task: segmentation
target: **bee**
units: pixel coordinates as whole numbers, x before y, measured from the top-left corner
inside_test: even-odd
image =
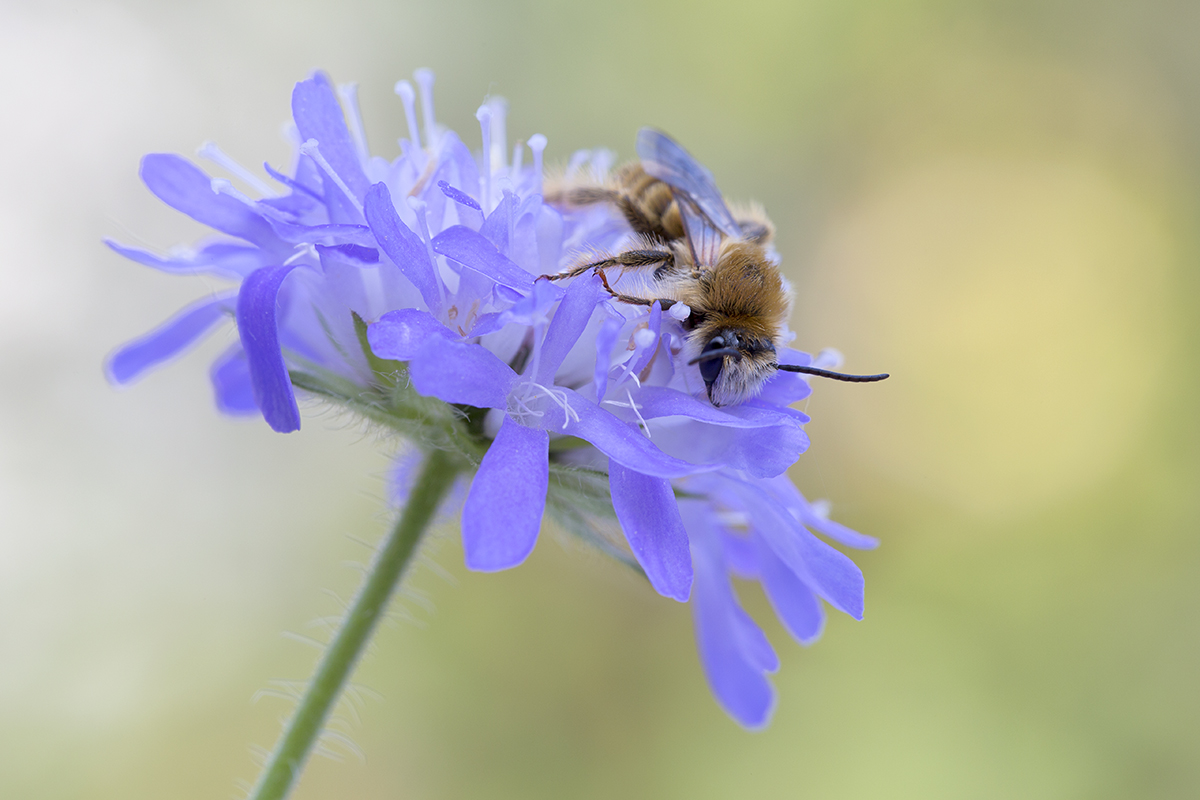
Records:
[[[791,309],[792,295],[768,249],[775,229],[761,209],[750,209],[740,220],[731,213],[710,172],[665,132],[643,127],[636,138],[640,162],[628,163],[603,184],[564,185],[547,191],[547,202],[567,209],[609,202],[624,215],[635,234],[632,244],[617,254],[580,263],[561,273],[541,277],[561,281],[593,270],[600,276],[607,291],[620,302],[649,306],[658,301],[664,310],[677,303],[685,304],[691,311],[684,319],[688,365],[698,365],[709,399],[714,406],[732,405],[755,396],[777,371],[795,372],[853,382],[871,382],[886,379],[888,374],[851,375],[813,367],[778,364],[777,353]],[[646,273],[650,290],[645,297],[613,291],[605,271],[611,268]]]

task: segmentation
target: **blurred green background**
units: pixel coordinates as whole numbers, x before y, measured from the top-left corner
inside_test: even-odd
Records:
[[[381,487],[389,450],[349,421],[308,405],[301,434],[286,437],[215,413],[205,374],[230,333],[122,393],[100,377],[103,355],[214,286],[152,273],[101,248],[101,236],[158,248],[199,237],[201,228],[159,204],[136,180],[144,151],[185,152],[211,138],[244,164],[287,162],[281,135],[292,84],[317,67],[358,83],[372,149],[391,158],[405,126],[392,84],[423,65],[437,70],[438,116],[478,147],[474,110],[490,92],[510,99],[510,139],[546,133],[554,159],[599,144],[630,158],[639,125],[665,127],[713,170],[727,195],[765,202],[798,297],[794,325],[804,349],[838,346],[850,371],[891,371],[882,386],[820,384],[807,406],[813,445],[793,473],[808,496],[832,499],[835,518],[882,539],[881,549],[856,557],[868,580],[866,620],[833,617],[821,643],[804,650],[787,639],[756,589],[742,595],[781,653],[776,720],[763,734],[744,733],[711,700],[695,655],[689,615],[622,569],[548,531],[528,565],[501,575],[468,574],[448,525],[359,672],[360,720],[343,708],[332,758],[314,758],[296,798],[729,798],[1180,798],[1200,796],[1200,544],[1197,299],[1200,288],[1200,4],[1180,2],[846,2],[370,2],[5,2],[0,7],[0,242],[0,796],[7,798],[229,798],[257,774],[252,747],[270,747],[289,704],[255,692],[308,676],[316,650],[280,632],[323,638],[313,620],[336,613],[365,560],[388,520]]]

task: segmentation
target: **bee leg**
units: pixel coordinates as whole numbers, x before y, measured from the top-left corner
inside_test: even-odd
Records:
[[[621,294],[613,290],[608,282],[606,274],[602,268],[597,268],[595,273],[600,276],[603,286],[614,299],[628,304],[650,306],[656,301],[650,299]]]
[[[615,256],[578,265],[564,272],[554,275],[539,276],[551,280],[561,280],[575,277],[590,270],[601,271],[610,267],[624,267],[636,269],[659,265],[654,274],[656,278],[662,277],[659,272],[674,270],[674,254],[668,250],[639,249],[625,251]]]

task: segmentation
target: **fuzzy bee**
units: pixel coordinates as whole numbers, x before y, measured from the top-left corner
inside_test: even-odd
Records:
[[[888,374],[850,375],[812,367],[778,364],[776,355],[791,308],[791,293],[768,250],[775,229],[760,208],[750,209],[737,218],[730,212],[710,172],[667,134],[643,127],[636,138],[640,161],[623,166],[606,184],[562,185],[547,192],[548,203],[567,208],[610,202],[626,217],[637,238],[621,253],[593,260],[586,259],[562,273],[542,277],[557,281],[592,271],[598,272],[611,295],[623,302],[648,306],[657,301],[665,309],[678,302],[691,308],[682,323],[687,333],[688,365],[698,364],[710,401],[716,406],[731,405],[757,395],[765,382],[779,370],[797,372],[853,382],[870,382],[886,379]],[[645,271],[649,296],[623,294],[611,289],[605,270]]]

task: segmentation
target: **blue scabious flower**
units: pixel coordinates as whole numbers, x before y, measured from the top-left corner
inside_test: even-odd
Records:
[[[775,697],[766,675],[779,665],[767,638],[740,606],[729,576],[760,581],[784,627],[803,645],[816,640],[824,626],[823,602],[858,619],[863,615],[863,578],[851,560],[812,532],[851,548],[874,547],[875,541],[831,521],[792,486],[784,472],[808,446],[804,414],[790,407],[811,392],[803,376],[779,371],[755,399],[719,409],[707,401],[698,369],[682,360],[686,306],[637,308],[615,302],[595,275],[581,276],[562,287],[534,277],[563,270],[583,248],[617,250],[631,233],[621,214],[600,205],[570,212],[544,203],[542,191],[543,136],[528,138],[533,163],[524,166],[522,143],[508,155],[503,102],[490,101],[478,111],[484,149],[477,155],[433,117],[432,73],[417,72],[425,130],[418,127],[416,90],[405,80],[396,85],[409,121],[400,156],[391,162],[369,154],[352,86],[337,89],[320,73],[296,85],[293,96],[295,160],[285,172],[264,165],[272,187],[208,144],[200,151],[260,195],[251,197],[178,155],[146,155],[140,176],[159,199],[217,231],[215,239],[164,256],[109,241],[110,247],[133,260],[172,274],[205,274],[232,285],[187,307],[161,326],[115,351],[105,367],[112,382],[126,384],[177,355],[232,317],[239,339],[211,367],[216,403],[225,414],[259,414],[276,431],[288,433],[301,427],[296,389],[332,401],[405,435],[422,448],[450,451],[475,470],[461,510],[466,566],[488,572],[519,565],[533,550],[544,513],[638,567],[659,594],[693,606],[700,658],[713,692],[728,713],[748,728],[767,724]],[[607,154],[587,151],[575,155],[569,169],[608,170]],[[604,537],[605,517],[616,518],[628,549]],[[813,364],[806,353],[783,348],[780,363]]]

